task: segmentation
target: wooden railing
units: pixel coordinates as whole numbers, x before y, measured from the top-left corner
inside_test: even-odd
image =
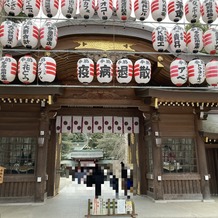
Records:
[[[6,199],[10,199],[10,201],[13,201],[13,198],[20,199],[33,199],[35,194],[35,176],[31,175],[25,175],[27,176],[21,175],[23,176],[17,175],[5,175],[4,180],[4,181],[0,186],[0,200],[2,197],[2,201],[4,199],[7,201]]]
[[[202,199],[201,188],[201,179],[199,174],[190,174],[186,173],[188,174],[181,174],[175,175],[177,174],[169,175],[171,174],[166,174],[162,176],[162,181],[163,187],[162,185],[163,191],[163,195],[164,199],[193,199],[200,200]]]

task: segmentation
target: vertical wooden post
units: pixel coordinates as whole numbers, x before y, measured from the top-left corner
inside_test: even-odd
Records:
[[[152,116],[152,134],[153,160],[153,174],[154,178],[153,182],[154,190],[154,199],[157,200],[162,200],[163,198],[162,182],[160,181],[158,181],[158,176],[161,176],[162,174],[162,165],[161,161],[162,159],[161,155],[162,155],[161,151],[161,147],[158,147],[156,144],[156,139],[155,141],[156,135],[155,133],[158,132],[160,135],[159,130],[159,117],[156,111],[153,111]]]
[[[61,146],[59,146],[57,140],[55,124],[55,119],[51,120],[51,137],[48,144],[48,148],[47,163],[47,171],[48,175],[47,188],[47,192],[48,196],[54,196],[57,194],[56,191],[56,185],[55,187],[56,181],[56,177],[58,180],[59,178],[59,177],[57,178],[57,170],[56,152],[60,152],[60,149],[57,148]]]
[[[197,115],[195,115],[195,125],[196,137],[197,145],[198,159],[199,171],[201,178],[201,188],[204,201],[205,200],[209,200],[210,198],[209,180],[205,180],[205,176],[208,175],[208,170],[207,166],[206,153],[205,146],[204,142],[199,133],[202,129],[202,125],[201,120],[198,119]]]
[[[44,142],[39,144],[38,145],[37,165],[36,172],[36,177],[35,202],[43,202],[45,197],[46,191],[46,185],[47,175],[46,171],[47,167],[47,147],[49,135],[49,121],[47,118],[47,114],[43,111],[42,113],[41,111],[40,119],[39,130],[39,135],[40,137],[44,137]],[[40,132],[40,131],[44,131],[42,132]]]
[[[146,152],[146,146],[144,138],[144,119],[142,115],[140,118],[140,134],[138,134],[138,140],[135,142],[138,144],[138,148],[136,151],[136,156],[137,172],[137,179],[140,192],[140,193],[137,194],[146,194],[147,188],[147,182],[146,177],[147,171],[146,173],[147,165],[147,158],[148,156]]]

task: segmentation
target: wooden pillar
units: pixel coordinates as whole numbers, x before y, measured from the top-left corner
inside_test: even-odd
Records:
[[[57,170],[56,163],[56,155],[58,144],[56,135],[55,120],[54,118],[52,121],[51,119],[51,137],[48,143],[48,147],[47,164],[47,171],[48,175],[47,188],[47,192],[48,196],[55,196],[56,194],[56,186],[55,188]]]
[[[139,136],[137,142],[136,140],[137,145],[136,150],[136,162],[138,170],[137,175],[137,179],[138,183],[137,188],[138,186],[138,191],[137,193],[142,195],[146,194],[147,190],[146,170],[147,168],[147,158],[148,156],[146,152],[146,147],[144,137],[144,120],[143,115],[140,119],[140,133],[137,135]]]
[[[47,177],[48,177],[46,172],[47,166],[47,148],[49,136],[49,118],[48,120],[47,115],[43,110],[40,115],[39,134],[39,136],[38,137],[42,139],[40,141],[39,139],[38,148],[37,162],[36,171],[36,175],[35,202],[43,202],[45,198],[46,190],[46,185]],[[44,138],[44,142],[43,140]]]
[[[156,140],[157,134],[160,134],[159,129],[159,117],[156,111],[153,111],[152,116],[152,134],[153,160],[153,175],[154,181],[153,179],[154,195],[154,199],[157,200],[162,200],[163,198],[162,182],[158,180],[162,174],[162,165],[161,158],[162,153],[161,151],[161,147],[157,146],[156,144]]]
[[[205,176],[208,176],[208,170],[207,166],[206,153],[204,141],[200,135],[200,133],[202,129],[202,124],[201,120],[199,120],[197,115],[195,115],[195,123],[196,137],[197,145],[198,159],[199,171],[201,178],[201,189],[204,201],[205,200],[209,200],[210,198],[209,180],[205,180]]]

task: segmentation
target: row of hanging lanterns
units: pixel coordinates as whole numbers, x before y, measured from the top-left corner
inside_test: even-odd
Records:
[[[18,60],[18,64],[17,61],[10,55],[4,55],[6,56],[0,58],[0,81],[3,83],[7,84],[13,82],[16,78],[17,75],[19,80],[20,81],[25,84],[29,84],[33,83],[36,79],[37,76],[39,80],[43,82],[53,82],[56,76],[56,62],[53,58],[49,57],[41,57],[38,63],[38,67],[37,68],[37,63],[35,59],[29,55],[22,57]]]
[[[37,76],[40,81],[45,82],[54,82],[56,75],[56,61],[50,57],[41,57],[38,63],[38,67],[36,60],[29,55],[22,57],[17,61],[10,55],[6,55],[0,59],[0,81],[6,84],[14,81],[17,75],[20,81],[25,84],[30,84],[34,82]],[[190,84],[197,85],[204,83],[205,79],[210,86],[217,86],[218,82],[218,60],[211,60],[205,65],[204,61],[198,58],[194,59],[188,63],[184,60],[180,58],[176,58],[170,65],[170,74],[171,82],[177,86],[183,86],[188,80]],[[77,63],[77,78],[82,83],[90,83],[93,81],[96,70],[97,81],[101,83],[110,83],[113,78],[113,62],[108,58],[102,58],[97,61],[96,66],[92,59],[88,58],[80,58]],[[133,64],[131,60],[126,58],[117,60],[116,65],[116,78],[119,83],[124,84],[130,83],[133,77],[138,84],[147,84],[151,78],[151,64],[149,60],[145,59],[139,59]]]
[[[21,30],[21,42],[23,46],[29,49],[37,47],[39,40],[42,47],[48,50],[55,48],[58,38],[58,30],[57,28],[52,22],[48,21],[39,29],[35,23],[30,19],[29,19],[22,23]],[[12,21],[8,20],[2,23],[0,27],[0,41],[3,46],[7,48],[11,48],[15,47],[18,43],[18,39],[19,31],[18,25]]]
[[[151,78],[151,64],[149,60],[145,59],[140,59],[136,61],[134,65],[133,64],[131,60],[126,58],[122,58],[124,59],[119,59],[116,63],[116,78],[119,83],[123,84],[127,84],[132,81],[133,75],[135,80],[135,81],[140,84],[145,84],[149,82]],[[92,59],[88,58],[82,58],[78,60],[77,65],[77,74],[78,80],[82,83],[90,83],[94,80],[95,65]],[[109,83],[112,81],[113,77],[113,62],[108,58],[102,58],[97,61],[96,66],[96,74],[98,82],[103,83]]]
[[[153,30],[152,35],[152,41],[153,47],[156,51],[161,52],[167,50],[169,46],[171,50],[170,51],[180,53],[178,52],[183,52],[187,50],[188,52],[195,53],[199,52],[204,48],[205,51],[209,54],[215,54],[218,50],[218,32],[215,28],[211,28],[206,31],[204,34],[202,29],[198,27],[193,27],[186,32],[184,30],[181,26],[177,25],[176,24],[169,34],[169,32],[166,27],[162,26],[159,26]]]
[[[187,82],[187,80],[188,80],[190,84],[197,85],[204,83],[205,79],[207,83],[211,86],[217,86],[218,84],[218,60],[212,60],[210,61],[205,65],[204,61],[200,59],[194,59],[188,63],[184,60],[180,58],[177,58],[171,63],[170,68],[170,74],[171,82],[177,86],[181,86]]]
[[[204,48],[208,54],[214,54],[217,52],[218,44],[218,31],[214,28],[210,28],[203,34],[203,30],[198,27],[194,27],[190,29],[186,33],[182,27],[178,25],[175,25],[169,34],[167,28],[163,26],[159,26],[153,30],[152,35],[152,42],[154,50],[161,52],[167,50],[169,46],[172,52],[181,52],[186,50],[187,47],[188,52],[195,53],[200,52]],[[50,21],[46,22],[40,30],[38,28],[36,24],[31,20],[29,19],[22,23],[21,30],[21,42],[23,46],[29,49],[37,47],[39,40],[42,47],[48,50],[53,49],[57,45],[58,35],[58,30],[56,26]],[[18,41],[19,30],[17,24],[12,21],[7,20],[2,23],[0,27],[0,41],[3,46],[8,48],[12,48],[17,45]]]
[[[212,60],[205,65],[204,61],[200,59],[195,59],[191,61],[187,64],[185,60],[178,58],[172,62],[170,66],[170,76],[172,83],[177,86],[181,86],[189,80],[189,84],[198,85],[204,83],[205,79],[207,83],[211,86],[217,86],[218,82],[218,60]],[[146,84],[150,81],[151,77],[151,64],[149,60],[145,59],[140,59],[136,61],[133,65],[131,60],[125,58],[117,61],[116,64],[116,78],[119,83],[128,84],[132,80],[133,74],[135,81],[139,84]],[[82,83],[92,83],[94,76],[94,63],[91,59],[87,58],[83,58],[78,60],[77,65],[77,72],[78,80]],[[111,60],[107,58],[103,58],[98,60],[96,64],[96,70],[97,80],[101,83],[108,83],[112,81],[113,73],[113,64]]]
[[[134,5],[134,12],[136,19],[143,21],[147,19],[151,12],[151,14],[153,19],[159,22],[165,19],[168,11],[168,16],[171,21],[176,22],[180,21],[183,17],[184,13],[188,22],[194,23],[198,21],[202,16],[202,20],[206,23],[212,23],[216,20],[218,16],[218,12],[216,0],[204,0],[202,3],[198,0],[187,0],[184,5],[182,0],[169,0],[168,5],[166,0],[135,0]],[[77,5],[79,2],[79,12],[82,18],[88,19],[93,17],[96,11],[100,19],[106,20],[111,18],[115,9],[118,19],[123,20],[127,20],[130,18],[132,11],[132,5],[131,0],[116,0],[116,9],[113,8],[113,0],[98,0],[95,6],[95,0],[61,0],[60,5],[62,14],[67,18],[75,17],[77,10]],[[17,16],[23,11],[26,15],[30,17],[34,17],[38,15],[41,7],[44,14],[48,17],[53,17],[57,15],[59,8],[59,0],[18,0],[16,4],[14,4],[14,0],[6,0],[3,7],[6,13],[11,16]]]

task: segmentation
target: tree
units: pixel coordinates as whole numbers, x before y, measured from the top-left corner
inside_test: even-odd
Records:
[[[186,32],[190,29],[194,27],[197,27],[203,30],[203,32],[207,31],[209,29],[209,25],[208,24],[204,24],[200,23],[200,21],[199,21],[195,23],[192,23],[188,24],[185,26],[185,30]]]
[[[126,146],[128,146],[126,142],[126,135],[124,134],[119,134],[105,133],[102,138],[98,140],[98,148],[103,149],[104,153],[104,158],[107,159],[114,159],[122,161],[124,161],[126,153]]]
[[[68,154],[74,150],[74,149],[77,145],[77,143],[84,142],[88,141],[87,140],[87,138],[85,134],[75,133],[71,134],[63,134],[62,137],[62,148],[61,159],[66,159]]]

